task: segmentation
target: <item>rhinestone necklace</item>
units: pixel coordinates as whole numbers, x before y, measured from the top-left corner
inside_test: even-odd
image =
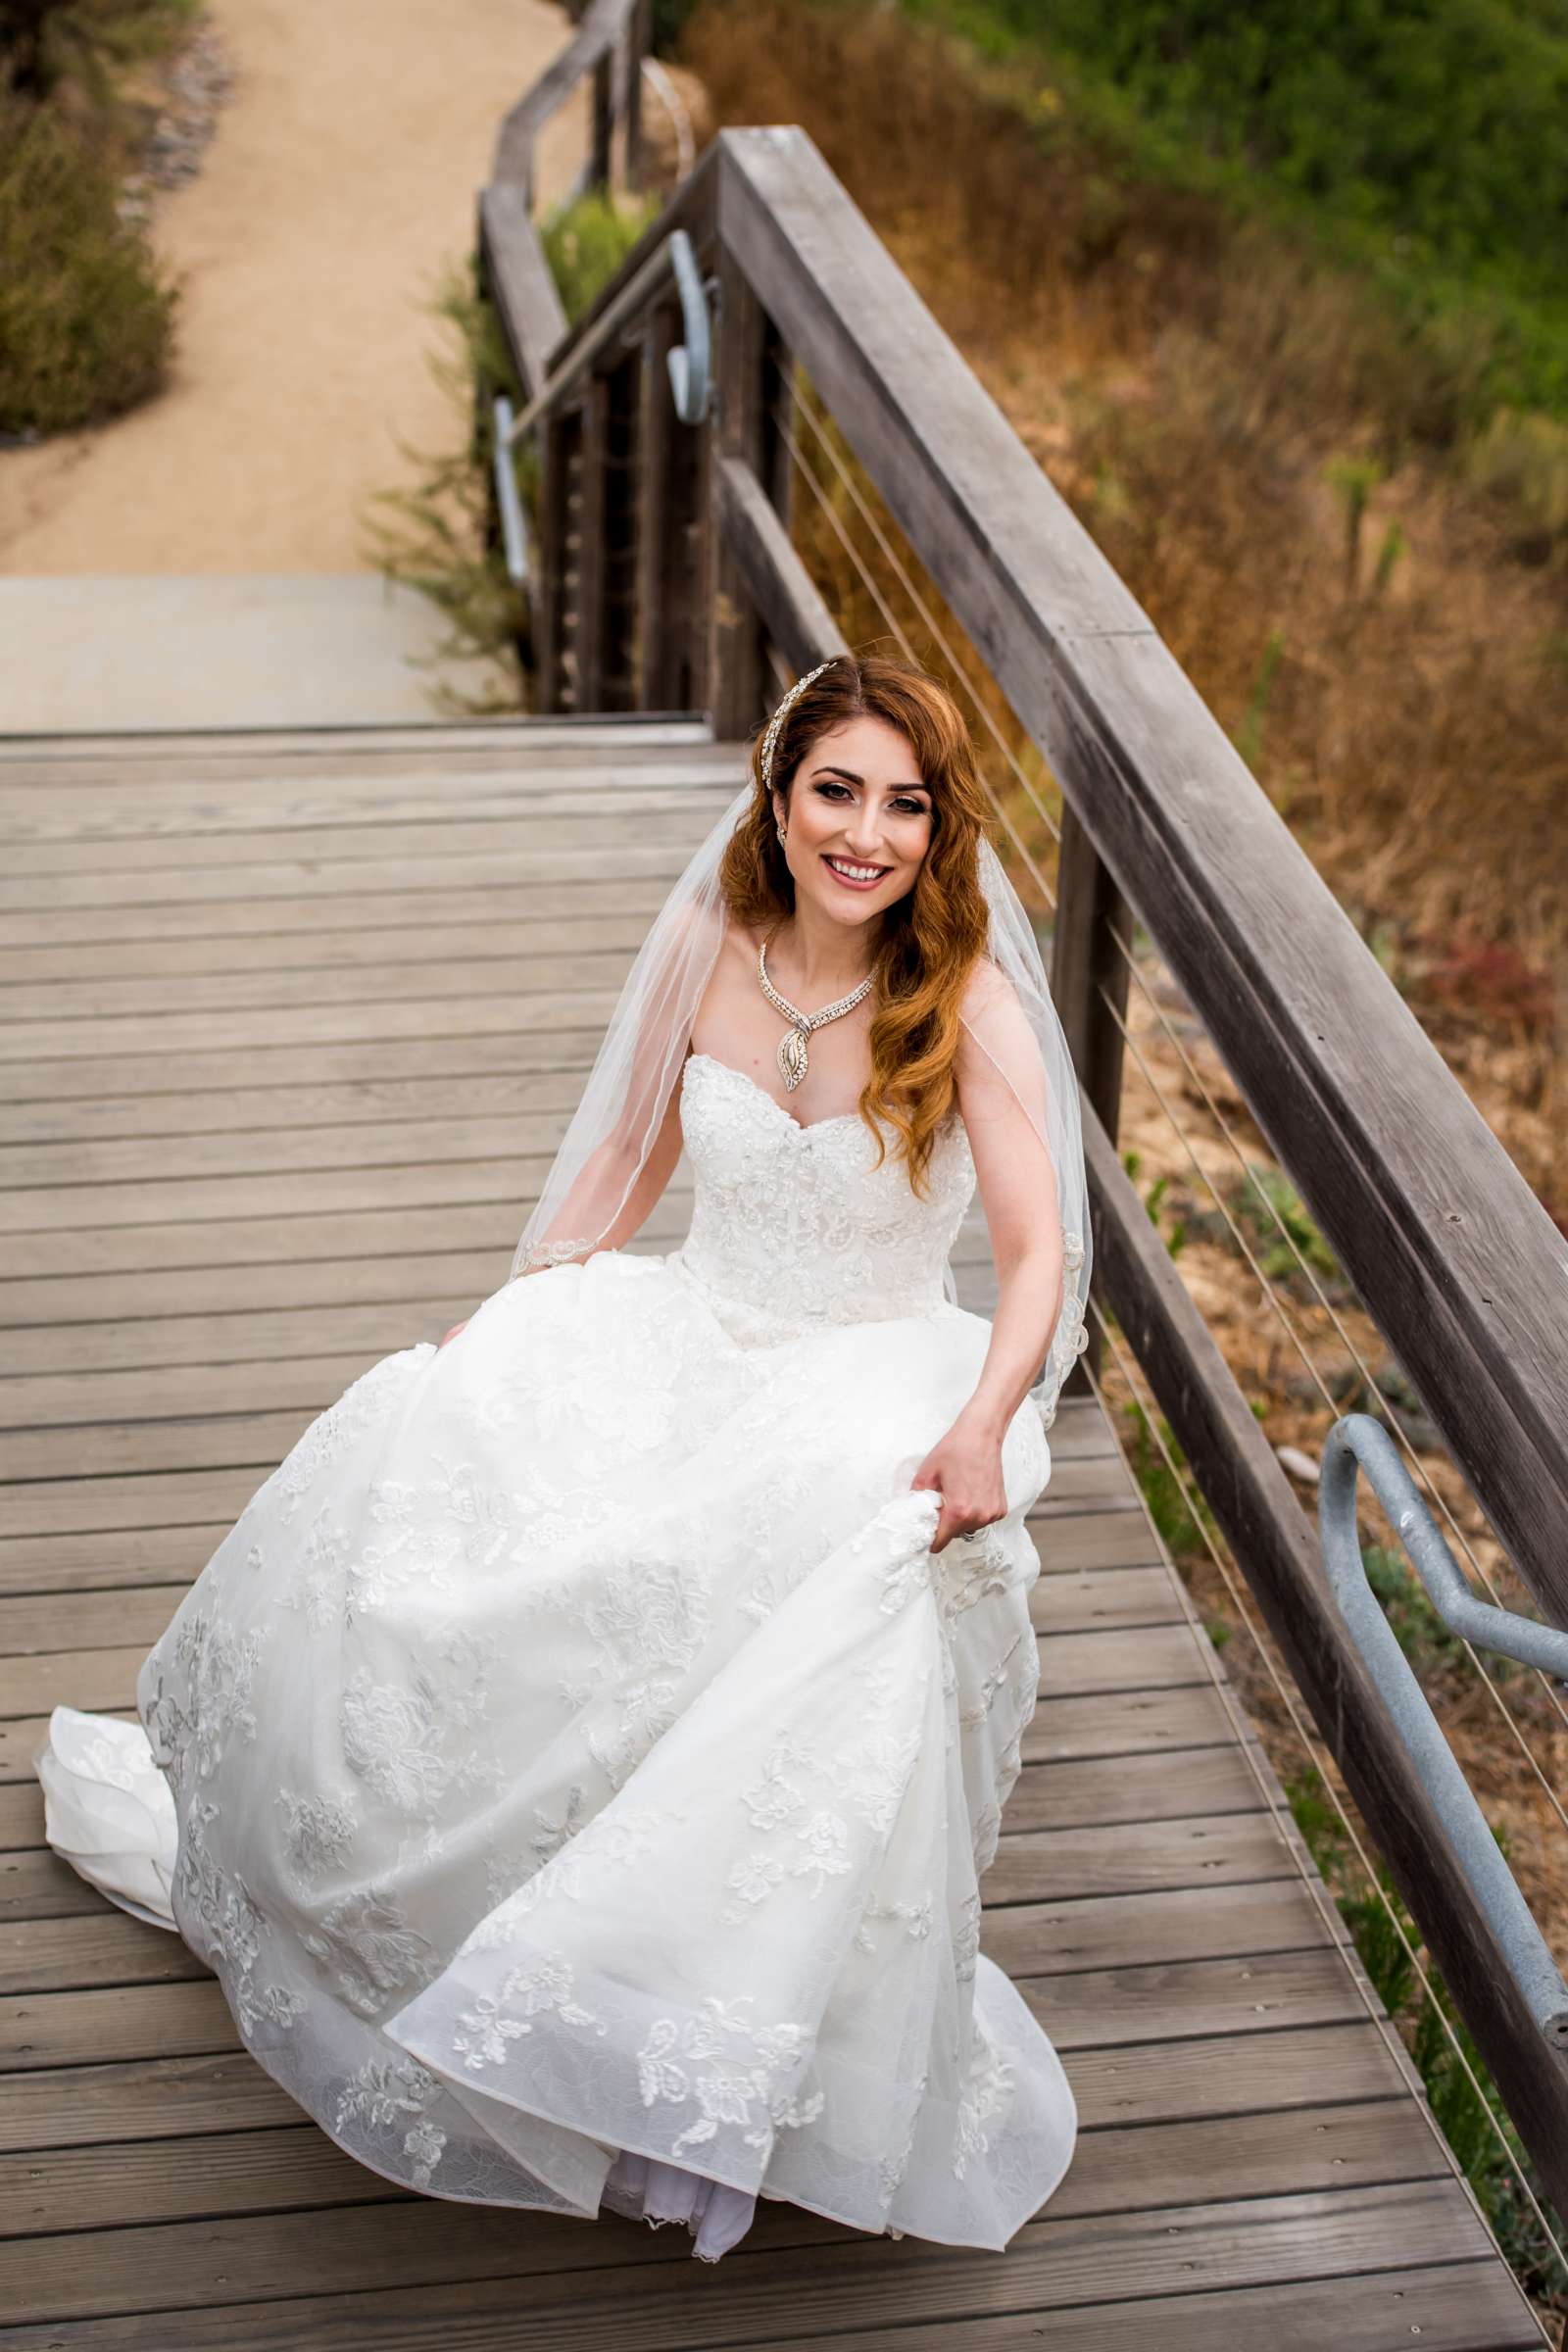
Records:
[[[807,1015],[787,1001],[771,983],[765,967],[765,941],[759,948],[758,977],[762,992],[772,1005],[793,1025],[778,1046],[777,1060],[787,1091],[794,1091],[808,1073],[808,1036],[827,1022],[847,1012],[863,1000],[873,985],[874,974],[868,974],[850,994]]]

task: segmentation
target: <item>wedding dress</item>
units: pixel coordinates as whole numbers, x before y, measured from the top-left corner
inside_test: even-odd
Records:
[[[745,2230],[760,2193],[872,2231],[1000,2250],[1057,2185],[1073,2155],[1077,2109],[1060,2060],[1012,1983],[979,1950],[980,1891],[1038,1690],[1029,1594],[1039,1564],[1023,1520],[1051,1471],[1042,1412],[1026,1400],[1005,1432],[1004,1520],[932,1553],[941,1497],[908,1482],[974,1390],[992,1327],[944,1296],[942,1267],[977,1180],[957,1107],[939,1132],[924,1201],[855,1112],[803,1125],[743,1071],[694,1053],[680,1072],[680,1120],[695,1186],[689,1236],[665,1256],[610,1249],[502,1286],[444,1348],[416,1344],[378,1362],[313,1423],[225,1537],[139,1671],[136,1725],[59,1706],[37,1757],[51,1845],[123,1907],[176,1929],[217,1974],[248,2050],[354,2159],[396,2181],[440,2196],[593,2218],[602,2208],[691,2224],[695,2252],[713,2260]]]

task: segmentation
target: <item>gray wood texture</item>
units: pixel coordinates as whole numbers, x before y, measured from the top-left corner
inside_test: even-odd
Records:
[[[135,1669],[186,1586],[283,1449],[368,1361],[441,1329],[497,1283],[656,895],[742,772],[743,745],[691,745],[687,786],[672,793],[669,741],[582,737],[579,765],[545,726],[551,788],[580,802],[575,819],[543,808],[524,727],[481,752],[366,738],[270,755],[266,739],[186,751],[148,777],[144,744],[9,754],[0,774],[57,851],[0,922],[3,988],[45,989],[25,1015],[31,1052],[6,1061],[0,1401],[0,2230],[4,2347],[579,2347],[843,2346],[854,2352],[1120,2351],[1135,2340],[1203,2352],[1391,2352],[1409,2343],[1511,2352],[1544,2342],[1441,2139],[1096,1402],[1066,1402],[1052,1433],[1054,1474],[1034,1515],[1042,1691],[985,1895],[984,1942],[1062,2049],[1080,2105],[1080,2147],[1062,2187],[1003,2256],[870,2238],[776,2202],[714,2274],[691,2264],[685,2233],[481,2210],[407,2194],[345,2158],[242,2050],[217,1984],[177,1938],[122,1914],[48,1851],[31,1757],[58,1701],[133,1716]],[[481,852],[404,854],[403,911],[438,917],[392,998],[382,971],[347,1031],[297,1026],[299,973],[322,941],[389,922],[381,828],[407,827],[423,798],[448,828],[508,827],[508,877]],[[149,875],[242,878],[275,871],[276,843],[300,827],[303,761],[317,850],[296,848],[290,920],[230,929],[227,900],[147,896]],[[471,998],[438,991],[483,922],[499,926],[509,1020],[469,1037]],[[972,1220],[958,1257],[964,1302],[987,1300],[990,1257]],[[638,1247],[678,1240],[690,1193],[679,1176]],[[180,995],[243,978],[260,988],[195,1016]],[[639,864],[639,846],[665,822],[663,864]],[[573,957],[593,965],[585,989],[557,985]],[[606,861],[642,896],[618,906]],[[70,894],[88,871],[102,887],[84,908]],[[116,989],[155,990],[118,1014]]]
[[[527,398],[536,395],[546,379],[549,355],[566,331],[566,316],[520,186],[494,183],[480,192],[478,211],[478,249],[480,264],[519,381]]]
[[[602,186],[609,177],[611,137],[613,125],[613,99],[618,93],[602,68],[608,68],[612,50],[647,29],[647,18],[636,0],[595,0],[582,12],[571,40],[504,117],[498,132],[491,169],[492,183],[515,183],[530,202],[533,189],[533,147],[541,129],[587,74],[596,75],[589,177]]]
[[[764,397],[770,330],[768,318],[731,257],[720,248],[716,271],[716,419],[709,441],[708,535],[712,545],[709,564],[713,591],[706,604],[711,687],[708,700],[719,737],[736,741],[748,737],[765,716],[768,676],[759,611],[745,588],[732,537],[723,527],[721,468],[727,464],[744,466],[761,493],[767,426]]]
[[[809,577],[776,510],[770,503],[753,466],[740,458],[720,455],[714,469],[717,527],[754,612],[760,616],[771,639],[797,675],[848,647],[826,602]]]

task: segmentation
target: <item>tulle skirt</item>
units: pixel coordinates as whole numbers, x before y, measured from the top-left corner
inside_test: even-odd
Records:
[[[499,1290],[445,1349],[420,1344],[381,1360],[314,1422],[220,1545],[139,1672],[136,1725],[58,1707],[37,1759],[51,1845],[127,1910],[176,1930],[217,1972],[245,2046],[345,2150],[383,2176],[429,2194],[593,2217],[604,2209],[686,2223],[709,2260],[738,2240],[761,2194],[865,2229],[1001,2250],[1071,2162],[1077,2114],[1060,2059],[1011,1983],[979,1949],[979,1876],[991,1858],[1039,1681],[1028,1595],[1039,1566],[1023,1518],[1050,1476],[1049,1446],[1032,1404],[1013,1417],[1003,1449],[1008,1514],[978,1541],[930,1551],[939,1498],[908,1482],[974,1389],[992,1327],[957,1308],[819,1328],[772,1347],[737,1346],[672,1258],[607,1251]]]

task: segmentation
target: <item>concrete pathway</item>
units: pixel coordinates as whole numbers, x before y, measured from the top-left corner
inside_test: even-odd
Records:
[[[0,736],[60,732],[422,722],[440,714],[428,683],[434,673],[471,697],[495,690],[501,673],[486,665],[442,660],[434,672],[416,666],[417,657],[432,657],[447,627],[428,599],[371,573],[254,575],[67,575],[0,580]]]
[[[446,625],[422,598],[384,585],[368,548],[369,494],[419,479],[418,453],[457,447],[465,420],[430,369],[431,355],[455,351],[456,332],[427,310],[443,267],[470,249],[475,202],[502,116],[571,36],[565,9],[538,0],[208,0],[235,77],[195,181],[156,198],[154,241],[184,283],[173,380],[161,397],[108,426],[0,453],[0,731],[356,720],[433,715],[408,653],[431,649]],[[541,205],[565,191],[586,149],[587,88],[549,126],[540,162]]]

